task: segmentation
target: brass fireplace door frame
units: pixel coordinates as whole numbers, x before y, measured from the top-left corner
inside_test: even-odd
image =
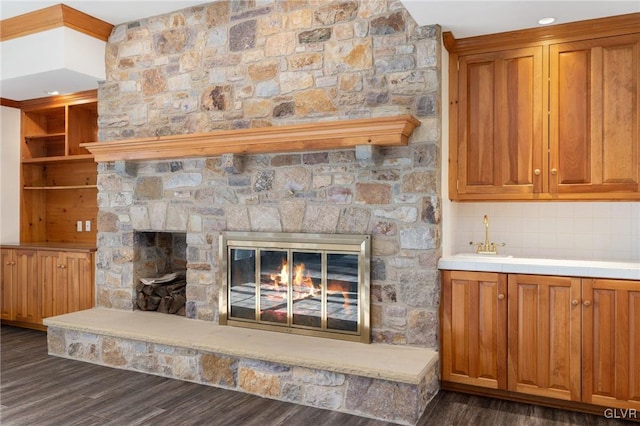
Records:
[[[224,325],[230,325],[311,336],[330,338],[366,343],[370,343],[370,269],[371,237],[367,235],[339,234],[272,233],[250,232],[234,232],[228,231],[221,234],[219,240],[219,254],[220,266],[219,271],[221,286],[219,301],[219,324]],[[273,249],[277,250],[330,252],[354,254],[358,254],[358,279],[359,283],[358,300],[358,328],[356,332],[340,330],[310,328],[293,325],[290,308],[289,311],[287,325],[279,325],[230,317],[229,312],[230,284],[228,280],[230,269],[229,254],[231,248],[240,249]],[[259,282],[255,285],[259,289]]]

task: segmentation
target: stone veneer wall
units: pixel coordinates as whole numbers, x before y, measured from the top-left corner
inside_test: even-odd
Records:
[[[187,232],[187,317],[217,321],[219,292],[218,269],[218,236],[223,230],[248,231],[372,234],[372,340],[378,342],[437,348],[439,278],[436,263],[440,253],[440,69],[440,32],[438,27],[418,27],[399,1],[222,1],[116,26],[107,44],[107,79],[99,89],[99,141],[277,125],[330,120],[410,114],[422,121],[407,147],[384,149],[381,162],[356,160],[354,150],[328,151],[247,156],[242,164],[224,157],[164,161],[100,163],[98,169],[99,207],[96,300],[98,306],[132,310],[135,296],[133,277],[133,230]]]

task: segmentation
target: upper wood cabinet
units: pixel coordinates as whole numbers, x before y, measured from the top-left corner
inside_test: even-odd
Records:
[[[458,99],[457,142],[456,151],[458,163],[456,182],[458,193],[479,195],[510,194],[515,197],[526,197],[543,191],[542,178],[540,171],[543,167],[542,126],[543,111],[542,104],[543,84],[542,47],[534,47],[460,56],[458,64]]]
[[[551,45],[550,54],[550,192],[559,194],[578,193],[638,193],[640,181],[640,152],[639,148],[640,124],[639,118],[640,100],[640,33],[631,35]]]
[[[640,24],[640,13],[550,27],[546,33],[536,29],[456,40],[445,33],[445,43],[450,53],[450,143],[449,176],[450,198],[454,200],[560,200],[565,199],[640,200]]]

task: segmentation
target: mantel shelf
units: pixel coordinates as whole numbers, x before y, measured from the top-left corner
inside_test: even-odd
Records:
[[[216,131],[208,133],[156,137],[80,144],[93,154],[96,162],[102,162],[122,160],[153,160],[216,156],[224,154],[252,154],[339,149],[354,147],[359,145],[398,146],[407,145],[414,128],[420,125],[420,121],[410,115],[350,120],[342,120],[304,124],[246,129]]]

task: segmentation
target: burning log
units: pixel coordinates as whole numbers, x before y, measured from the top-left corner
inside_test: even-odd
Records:
[[[185,316],[186,314],[186,280],[182,279],[177,280],[166,283],[145,284],[141,282],[137,287],[136,304],[140,310],[149,311],[154,311]]]

